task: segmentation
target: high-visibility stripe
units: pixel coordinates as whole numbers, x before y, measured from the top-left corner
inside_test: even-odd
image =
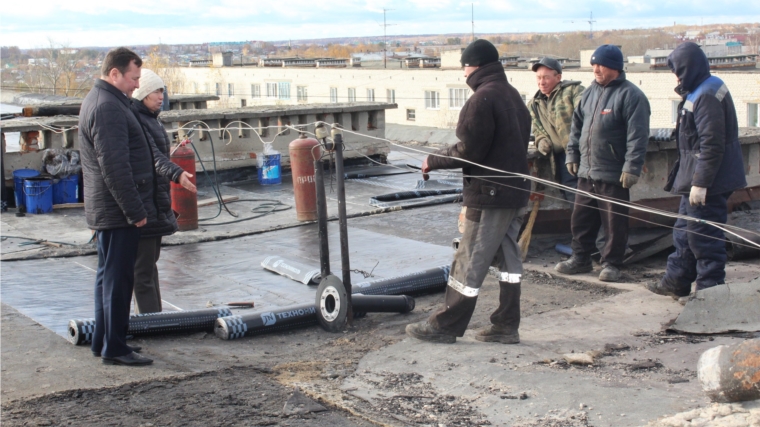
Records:
[[[461,294],[467,297],[474,297],[478,296],[479,292],[479,288],[474,288],[466,286],[457,280],[453,276],[449,276],[448,285],[449,286]]]
[[[503,282],[512,283],[521,283],[521,274],[511,274],[507,272],[501,272],[499,281]]]

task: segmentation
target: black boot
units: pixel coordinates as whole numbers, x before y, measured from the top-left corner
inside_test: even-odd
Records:
[[[555,267],[555,271],[564,274],[571,274],[586,273],[592,271],[593,269],[592,263],[590,258],[573,255],[568,260],[558,263]]]
[[[499,300],[500,304],[496,311],[492,314],[490,318],[492,325],[482,330],[476,334],[475,339],[479,341],[490,342],[498,342],[506,344],[512,344],[519,343],[520,305],[521,283],[517,283],[499,282],[500,290]]]

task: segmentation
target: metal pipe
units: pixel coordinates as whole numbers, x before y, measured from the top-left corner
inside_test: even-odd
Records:
[[[127,335],[139,336],[165,334],[181,332],[185,333],[206,331],[213,332],[216,319],[231,316],[232,312],[227,307],[207,309],[140,314],[130,316]],[[74,345],[90,344],[95,326],[95,319],[75,319],[69,321],[67,338]]]
[[[324,172],[322,163],[320,159],[314,161],[315,169],[315,180],[317,200],[317,206],[318,224],[320,263],[321,277],[326,277],[331,274],[330,269],[328,231],[326,196],[325,192],[324,177]]]
[[[351,295],[352,291],[348,240],[346,210],[345,181],[343,155],[343,146],[342,133],[338,127],[333,127],[332,132],[333,139],[335,143],[336,163],[336,172],[338,199],[338,209],[340,236],[342,272],[342,282],[347,294],[347,318],[350,326],[353,317],[353,313],[351,301]]]

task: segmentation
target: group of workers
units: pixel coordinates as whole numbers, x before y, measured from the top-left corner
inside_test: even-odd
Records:
[[[517,241],[531,190],[527,153],[532,128],[537,150],[554,163],[555,178],[567,200],[574,203],[571,221],[573,255],[554,268],[563,275],[592,272],[591,257],[601,227],[604,235],[599,280],[619,281],[628,238],[629,191],[642,174],[649,135],[650,104],[640,88],[626,79],[622,52],[614,45],[601,45],[591,57],[594,79],[585,90],[579,81],[562,81],[562,66],[554,59],[544,58],[533,65],[539,89],[527,106],[515,88],[508,83],[496,46],[483,39],[472,42],[462,53],[461,62],[468,86],[474,91],[461,110],[456,132],[459,142],[429,155],[422,164],[423,177],[434,169],[463,169],[463,236],[452,263],[443,306],[424,321],[406,326],[407,335],[426,341],[452,343],[463,336],[476,307],[477,297],[491,265],[499,269],[499,306],[490,318],[491,325],[475,334],[477,341],[519,343],[522,260]],[[108,52],[99,79],[82,103],[79,124],[86,221],[97,237],[98,264],[95,287],[95,329],[90,350],[105,363],[133,366],[151,364],[153,360],[137,353],[142,349],[126,344],[131,301],[134,295],[137,314],[162,311],[157,266],[162,237],[178,230],[169,191],[170,181],[196,192],[191,176],[169,160],[169,137],[157,117],[164,99],[164,83],[156,73],[142,68],[142,59],[125,47]],[[722,231],[703,221],[726,223],[728,197],[746,185],[734,103],[723,81],[710,74],[707,58],[697,44],[686,42],[675,48],[667,62],[678,80],[676,91],[682,98],[676,130],[678,157],[665,189],[681,196],[679,213],[690,218],[677,219],[673,233],[675,252],[669,256],[666,273],[660,282],[648,285],[652,292],[677,298],[689,295],[694,281],[697,291],[724,283],[726,254]]]
[[[500,304],[490,318],[491,325],[476,333],[475,340],[510,344],[519,342],[521,255],[516,242],[531,189],[527,176],[528,135],[532,126],[536,149],[554,163],[554,174],[565,198],[574,203],[571,218],[572,256],[554,267],[562,275],[592,272],[591,254],[596,251],[599,231],[603,229],[600,281],[619,281],[628,239],[630,189],[642,176],[649,135],[650,105],[644,93],[625,77],[623,54],[616,45],[601,45],[591,56],[594,80],[585,90],[579,81],[562,81],[562,66],[554,59],[544,58],[533,65],[539,90],[526,107],[517,91],[508,83],[495,46],[483,39],[472,42],[460,57],[466,81],[473,93],[461,110],[456,131],[458,143],[430,154],[423,163],[422,174],[438,169],[462,168],[465,215],[462,239],[454,257],[443,306],[424,321],[407,325],[406,334],[421,340],[448,344],[463,336],[475,308],[478,295],[490,265],[499,269]],[[723,232],[705,221],[725,223],[727,219],[727,202],[733,191],[746,186],[735,105],[725,84],[710,72],[707,57],[698,45],[686,41],[669,54],[668,65],[677,78],[676,91],[682,98],[675,132],[679,157],[669,175],[665,190],[681,197],[678,219],[673,230],[674,252],[668,257],[666,273],[659,282],[648,284],[649,291],[678,299],[689,295],[696,281],[695,292],[724,283],[726,254]]]

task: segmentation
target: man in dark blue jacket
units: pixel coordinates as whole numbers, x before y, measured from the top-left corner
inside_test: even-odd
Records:
[[[134,277],[134,269],[141,227],[158,214],[154,200],[154,185],[155,175],[151,148],[140,124],[130,109],[130,96],[139,85],[141,58],[127,48],[116,48],[107,54],[102,66],[101,75],[82,103],[79,118],[79,136],[84,185],[85,214],[88,226],[97,233],[98,264],[95,287],[95,328],[92,340],[92,352],[106,364],[141,365],[149,364],[153,361],[136,353],[140,348],[127,346],[126,341]]]
[[[679,106],[679,117],[676,129],[678,152],[679,156],[670,174],[665,190],[681,196],[679,213],[694,219],[678,219],[674,227],[673,240],[676,251],[669,256],[665,275],[659,283],[650,284],[649,288],[652,292],[676,298],[689,295],[692,282],[696,281],[696,291],[724,283],[725,273],[726,253],[723,230],[697,220],[702,220],[725,223],[727,219],[727,201],[733,191],[746,186],[743,160],[738,135],[738,122],[732,97],[722,80],[710,74],[708,58],[696,43],[687,42],[680,45],[669,55],[668,65],[679,80],[675,90],[683,99]]]
[[[595,80],[582,94],[581,102],[575,110],[567,149],[566,164],[569,172],[578,177],[577,190],[585,192],[576,194],[571,223],[573,256],[569,259],[556,265],[555,270],[564,274],[586,273],[592,271],[591,254],[596,251],[595,243],[599,229],[603,226],[606,241],[601,253],[602,270],[598,279],[605,281],[618,281],[621,276],[619,268],[623,262],[628,236],[628,208],[608,200],[613,199],[627,203],[630,198],[629,189],[636,184],[642,171],[649,137],[650,105],[644,93],[634,84],[626,80],[622,53],[616,45],[601,45],[591,57]]]

